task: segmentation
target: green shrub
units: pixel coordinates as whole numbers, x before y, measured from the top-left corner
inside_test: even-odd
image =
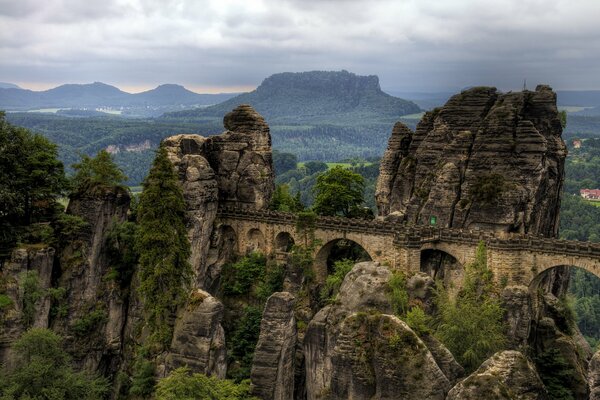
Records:
[[[82,372],[74,372],[68,355],[62,347],[62,339],[49,329],[33,328],[24,333],[14,344],[12,348],[14,352],[14,365],[0,371],[0,392],[4,399],[28,400],[33,399],[80,400],[94,400],[103,399],[108,394],[109,386],[107,380]]]
[[[504,176],[496,173],[491,173],[477,177],[473,185],[471,186],[470,191],[471,199],[486,204],[492,204],[497,202],[502,193],[509,189],[511,185],[507,181]]]
[[[431,317],[427,315],[421,307],[415,306],[410,309],[407,313],[404,319],[411,329],[419,336],[431,333],[430,324],[431,326]]]
[[[249,400],[254,399],[259,400],[250,395],[251,390],[249,381],[245,380],[239,383],[235,383],[228,380],[222,380],[197,373],[191,374],[188,368],[178,368],[157,383],[155,399],[160,400]]]
[[[391,276],[387,284],[387,293],[386,293],[392,307],[394,314],[402,318],[405,316],[408,309],[409,298],[406,289],[406,278],[403,272],[399,271],[393,271]]]
[[[321,290],[320,296],[322,301],[330,301],[335,299],[337,295],[345,277],[352,269],[354,265],[354,261],[349,259],[345,259],[334,262],[334,270],[333,274],[329,275],[326,280],[325,284]]]
[[[69,241],[73,240],[79,237],[83,231],[88,225],[86,221],[82,218],[78,216],[64,213],[61,213],[53,223],[54,227],[55,236],[56,240],[60,243],[65,243]]]
[[[237,368],[230,368],[227,372],[229,377],[238,382],[249,377],[256,345],[259,339],[262,316],[262,307],[246,306],[243,311],[243,315],[238,321],[232,333],[231,338],[228,342],[229,347],[228,356],[230,365],[237,365]]]
[[[254,252],[232,264],[228,264],[223,267],[222,275],[223,279],[222,287],[224,295],[249,295],[253,285],[264,280],[266,267],[266,258],[262,253]]]
[[[25,327],[31,327],[34,321],[37,308],[36,306],[38,301],[44,296],[44,292],[40,287],[38,273],[35,271],[26,271],[21,276],[21,288],[23,292],[23,300],[22,319]]]
[[[546,350],[533,359],[538,369],[537,370],[548,392],[549,399],[556,400],[574,400],[575,398],[570,388],[570,383],[574,377],[574,370],[566,361],[557,348],[551,348]]]
[[[256,295],[259,301],[263,302],[267,300],[269,296],[276,292],[282,291],[286,270],[285,265],[279,265],[275,263],[266,264],[266,270],[263,279],[258,284],[256,290]]]
[[[71,327],[71,329],[75,335],[82,337],[94,331],[98,327],[106,322],[108,318],[107,312],[103,309],[96,309],[79,319],[75,321]]]
[[[148,398],[153,394],[155,387],[155,367],[153,363],[147,359],[149,352],[146,348],[139,348],[132,369],[131,385],[129,389],[129,395],[139,398]]]
[[[45,293],[50,297],[51,301],[50,316],[53,318],[63,318],[67,316],[68,312],[68,304],[63,301],[66,295],[66,288],[62,287],[56,288],[48,288]]]

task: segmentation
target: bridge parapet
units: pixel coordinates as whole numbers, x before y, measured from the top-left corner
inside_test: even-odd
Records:
[[[475,245],[483,241],[489,249],[530,251],[577,256],[600,256],[600,243],[596,243],[547,238],[542,236],[505,233],[497,233],[490,231],[449,228],[392,223],[378,220],[354,219],[341,217],[319,216],[315,222],[315,228],[326,230],[332,230],[371,234],[394,235],[393,244],[401,247],[416,248],[428,243],[441,242]],[[229,218],[276,224],[295,225],[297,221],[297,215],[293,213],[235,207],[220,207],[217,214],[222,218]]]

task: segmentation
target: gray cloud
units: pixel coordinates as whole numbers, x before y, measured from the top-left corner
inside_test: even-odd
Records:
[[[301,0],[105,0],[101,2],[72,0],[18,1],[0,0],[0,81],[37,84],[102,81],[123,86],[151,86],[166,82],[180,83],[190,87],[226,88],[257,86],[264,77],[276,72],[342,68],[358,73],[379,75],[384,89],[420,91],[455,89],[471,85],[495,85],[507,89],[519,87],[525,77],[531,82],[548,82],[558,88],[600,89],[596,72],[600,64],[600,30],[596,20],[600,12],[598,0],[485,0]]]

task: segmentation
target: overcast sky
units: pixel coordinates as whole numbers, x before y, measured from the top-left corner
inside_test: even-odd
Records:
[[[379,75],[382,88],[389,91],[446,91],[474,85],[493,85],[505,89],[521,88],[525,77],[530,87],[542,81],[558,89],[600,89],[600,0],[209,0],[0,0],[0,81],[15,83],[31,89],[42,89],[65,83],[105,82],[129,91],[148,89],[162,83],[178,83],[198,92],[240,91],[253,89],[266,77],[276,72],[343,69],[363,75]]]

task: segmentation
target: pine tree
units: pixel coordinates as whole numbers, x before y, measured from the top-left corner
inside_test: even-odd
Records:
[[[158,345],[167,346],[171,341],[173,319],[178,306],[183,303],[191,277],[191,267],[189,263],[190,245],[186,232],[184,221],[185,204],[181,187],[172,164],[169,160],[165,149],[160,147],[150,171],[143,185],[144,189],[140,196],[138,208],[138,229],[136,235],[136,248],[139,254],[139,274],[140,284],[138,292],[142,301],[146,319],[154,340]]]
[[[80,162],[72,165],[76,172],[73,178],[73,183],[76,192],[85,192],[116,187],[122,187],[123,182],[128,179],[120,168],[115,164],[111,154],[104,150],[100,150],[94,158],[83,155]]]

